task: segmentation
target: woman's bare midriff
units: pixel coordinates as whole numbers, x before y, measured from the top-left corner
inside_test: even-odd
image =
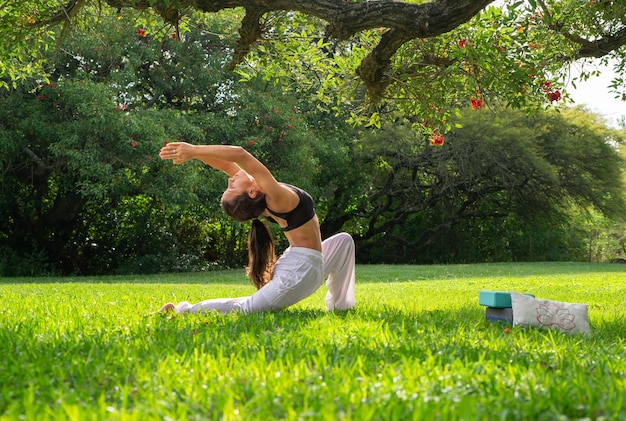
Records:
[[[285,232],[284,233],[289,242],[292,247],[302,247],[316,250],[321,252],[321,235],[317,216],[316,216],[303,225],[295,229]],[[286,225],[285,221],[280,218],[274,218],[279,221],[279,225],[282,226]]]

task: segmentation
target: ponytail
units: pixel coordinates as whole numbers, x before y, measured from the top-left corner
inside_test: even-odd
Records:
[[[247,269],[247,274],[254,286],[259,289],[270,281],[272,276],[275,260],[276,260],[273,239],[271,233],[265,224],[261,221],[255,218],[252,223],[248,238],[248,247],[249,263]]]
[[[248,194],[245,193],[228,201],[226,201],[222,196],[221,205],[226,214],[235,220],[240,222],[244,222],[252,219],[252,224],[248,239],[248,249],[249,261],[247,269],[247,274],[254,286],[259,289],[270,281],[273,273],[274,264],[276,259],[273,238],[270,231],[264,223],[257,219],[266,209],[265,195],[258,195],[255,199],[250,198]]]

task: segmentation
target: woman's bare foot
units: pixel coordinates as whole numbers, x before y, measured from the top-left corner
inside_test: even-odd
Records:
[[[174,310],[175,309],[175,305],[172,303],[167,303],[161,307],[158,312],[161,313],[169,312]]]

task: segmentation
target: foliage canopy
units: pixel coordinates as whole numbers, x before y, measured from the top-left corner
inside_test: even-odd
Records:
[[[580,59],[597,58],[614,63],[618,77],[611,84],[617,96],[626,97],[623,80],[626,75],[626,5],[622,2],[603,0],[543,0],[539,1],[447,0],[422,1],[266,0],[105,0],[72,0],[62,6],[56,0],[30,0],[4,3],[0,26],[0,77],[6,85],[32,74],[43,74],[51,68],[45,65],[43,51],[48,48],[62,49],[66,33],[89,31],[96,19],[110,7],[117,11],[134,10],[138,29],[160,37],[172,36],[184,41],[200,29],[192,25],[199,13],[205,16],[225,14],[240,28],[219,26],[208,29],[217,35],[228,36],[238,30],[238,38],[232,47],[217,43],[215,48],[225,48],[225,67],[246,75],[261,74],[268,78],[286,79],[293,83],[304,80],[331,109],[338,104],[351,104],[356,120],[378,124],[378,120],[363,116],[397,107],[408,114],[417,115],[432,128],[450,128],[448,121],[452,110],[470,103],[503,104],[517,108],[537,108],[561,100],[563,81],[570,77],[568,64]],[[580,76],[583,80],[595,73],[594,67],[585,67]],[[63,24],[63,31],[52,32],[57,24]]]
[[[402,101],[386,99],[388,105],[377,107],[383,117],[364,128],[347,125],[346,118],[354,110],[352,101],[328,102],[329,95],[341,92],[351,70],[350,60],[367,52],[358,42],[336,45],[346,53],[315,61],[306,41],[319,25],[300,13],[283,16],[293,27],[280,26],[281,41],[262,43],[247,58],[250,67],[260,62],[274,77],[224,69],[237,43],[233,26],[241,10],[209,14],[189,13],[179,27],[185,42],[173,28],[152,26],[146,13],[140,22],[132,11],[85,8],[102,14],[72,20],[78,30],[67,32],[61,49],[45,53],[50,64],[47,81],[26,77],[0,92],[0,252],[0,273],[27,275],[33,273],[117,273],[206,269],[212,265],[241,266],[245,252],[245,227],[228,222],[217,207],[225,178],[200,165],[171,166],[155,158],[163,142],[174,139],[198,143],[227,143],[245,146],[267,163],[280,179],[304,187],[315,197],[324,237],[346,229],[356,237],[361,261],[462,262],[493,260],[591,259],[588,231],[607,223],[602,214],[618,220],[624,214],[622,160],[612,147],[623,141],[623,132],[609,130],[583,112],[537,113],[533,117],[485,103],[484,96],[462,106],[454,117],[462,126],[451,126],[444,148],[430,148],[431,135],[414,128],[448,116],[431,102],[425,115],[401,112]],[[592,254],[595,260],[618,254],[625,241],[615,237],[605,251]],[[448,95],[434,75],[424,95]],[[344,78],[333,77],[330,65],[342,67]],[[572,230],[573,216],[582,222],[580,232]],[[315,47],[322,51],[325,41],[319,39]],[[448,73],[446,84],[457,77]]]

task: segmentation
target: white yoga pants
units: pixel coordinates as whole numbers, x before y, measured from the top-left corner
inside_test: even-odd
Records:
[[[327,310],[346,310],[355,306],[355,249],[352,237],[346,233],[340,233],[322,241],[322,253],[308,248],[289,247],[276,263],[272,280],[251,296],[235,298],[211,299],[194,304],[184,301],[175,306],[176,313],[193,313],[214,310],[225,314],[232,311],[257,312],[279,310],[290,306],[312,295],[322,284],[325,277],[328,290],[325,300]]]

